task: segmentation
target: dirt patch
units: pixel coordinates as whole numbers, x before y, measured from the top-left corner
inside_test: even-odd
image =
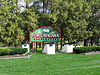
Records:
[[[30,58],[32,56],[30,55],[18,54],[14,55],[10,55],[0,56],[0,59],[8,59],[21,58]]]
[[[83,53],[81,54],[87,55],[98,54],[100,54],[100,51],[92,51],[87,53]]]

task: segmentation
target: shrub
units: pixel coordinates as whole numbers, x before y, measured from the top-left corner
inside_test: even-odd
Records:
[[[84,53],[94,51],[100,51],[100,46],[87,46],[89,47],[86,46],[84,47],[76,47],[74,48],[74,52],[78,54],[80,53]]]
[[[18,54],[22,54],[27,52],[27,49],[26,48],[16,47],[0,47],[0,53],[1,57],[3,55],[11,55]]]
[[[0,55],[6,55],[10,54],[11,50],[12,49],[7,49],[7,47],[3,48],[0,48]]]

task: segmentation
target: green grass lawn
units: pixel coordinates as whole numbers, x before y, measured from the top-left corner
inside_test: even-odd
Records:
[[[88,55],[74,54],[58,53],[57,53],[54,55],[50,55],[39,53],[34,53],[31,58],[27,58],[13,59],[0,59],[0,75],[100,75],[100,54],[92,55]]]

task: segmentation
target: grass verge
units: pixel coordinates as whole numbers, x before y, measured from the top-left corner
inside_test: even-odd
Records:
[[[100,54],[90,55],[84,55],[74,54],[58,53],[54,55],[50,55],[39,53],[34,53],[31,58],[22,59],[24,58],[16,59],[0,59],[0,75],[100,75],[100,71],[99,73],[100,67]]]

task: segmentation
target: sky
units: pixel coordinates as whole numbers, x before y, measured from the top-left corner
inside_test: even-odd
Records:
[[[18,5],[20,8],[20,12],[23,12],[24,11],[26,7],[26,3],[25,0],[20,0],[18,1]],[[34,1],[38,1],[36,0],[31,1],[33,2],[28,3],[30,7],[32,5]]]

